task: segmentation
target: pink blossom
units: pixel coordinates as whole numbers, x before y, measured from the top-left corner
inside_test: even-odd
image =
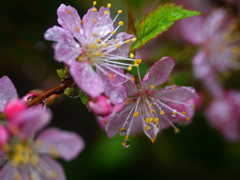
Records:
[[[224,92],[222,97],[219,97],[211,102],[209,104],[206,110],[206,115],[209,121],[209,122],[212,126],[213,127],[220,132],[223,137],[229,141],[236,141],[240,139],[240,131],[239,127],[240,123],[240,110],[239,112],[240,106],[240,92],[233,90],[229,90],[231,91],[226,91]]]
[[[112,111],[113,110],[113,106],[112,106],[110,101],[106,96],[102,95],[99,96],[95,99],[91,99],[90,97],[90,100],[88,102],[88,106],[93,112],[95,114],[99,116],[105,116],[109,115]]]
[[[96,98],[107,90],[109,94],[108,85],[106,85],[109,81],[103,81],[102,77],[100,77],[99,73],[106,75],[109,79],[114,78],[113,75],[116,74],[124,77],[124,81],[128,77],[118,70],[119,68],[124,69],[132,69],[133,64],[120,62],[117,60],[125,60],[128,62],[136,61],[132,57],[128,55],[131,43],[137,39],[132,35],[125,33],[119,33],[113,39],[113,34],[115,34],[119,27],[123,25],[123,21],[120,21],[118,26],[114,29],[113,24],[122,11],[120,9],[113,21],[110,16],[110,3],[107,8],[101,7],[98,12],[95,6],[94,6],[88,10],[87,14],[85,14],[82,21],[75,8],[61,4],[57,11],[59,24],[63,27],[55,26],[47,30],[45,34],[45,39],[55,41],[57,42],[55,48],[55,59],[60,62],[63,62],[69,66],[71,75],[78,86],[91,97]],[[125,100],[120,98],[120,103]],[[112,100],[111,96],[109,100]],[[124,82],[122,81],[117,84]],[[96,69],[96,73],[94,69]]]
[[[190,116],[192,116],[192,113],[190,109],[194,107],[193,104],[186,103],[197,96],[194,89],[189,87],[185,87],[169,86],[164,89],[157,91],[153,91],[160,85],[167,81],[173,68],[175,64],[174,60],[169,57],[164,57],[152,66],[149,71],[141,82],[137,87],[133,81],[128,81],[124,83],[128,97],[123,108],[114,115],[107,123],[106,129],[108,137],[110,138],[117,134],[120,131],[121,136],[126,134],[123,144],[124,147],[129,147],[129,140],[128,138],[132,130],[137,131],[136,129],[143,129],[144,133],[154,142],[159,131],[170,126],[174,127],[175,132],[178,132],[179,130],[173,123],[178,121],[177,116],[184,117],[186,121],[190,120]],[[181,110],[186,110],[179,112],[178,109]],[[186,113],[190,112],[190,114]]]
[[[238,60],[240,56],[239,36],[237,30],[237,21],[228,13],[223,9],[218,8],[214,10],[207,18],[202,17],[204,16],[199,16],[181,20],[181,30],[184,38],[191,43],[195,45],[199,45],[201,48],[199,52],[195,56],[193,59],[193,64],[195,75],[196,77],[201,78],[208,77],[209,72],[213,70],[222,73],[226,73],[230,69],[238,69],[240,64]]]

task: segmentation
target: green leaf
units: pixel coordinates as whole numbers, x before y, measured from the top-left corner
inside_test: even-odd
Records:
[[[80,98],[83,104],[86,105],[88,100],[88,95],[86,93],[82,92],[80,94]]]
[[[167,4],[163,5],[160,5],[153,11],[146,16],[144,20],[143,20],[138,24],[136,28],[137,32],[136,33],[137,41],[133,43],[131,47],[131,51],[132,51],[139,48],[145,44],[150,40],[156,37],[160,34],[165,31],[171,26],[173,25],[175,21],[189,17],[200,15],[200,12],[196,11],[186,10],[188,9],[183,9],[182,6],[177,6],[174,4]]]
[[[57,73],[60,78],[64,78],[65,76],[65,69],[57,69]]]

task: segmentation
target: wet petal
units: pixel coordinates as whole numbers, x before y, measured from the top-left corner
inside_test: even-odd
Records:
[[[121,110],[116,113],[115,114],[107,123],[106,129],[107,135],[110,139],[111,138],[117,134],[122,127],[123,129],[123,126],[125,122],[126,121],[128,116],[131,118],[132,118],[133,111],[130,115],[130,113],[134,105],[134,103],[130,103],[132,104],[129,104],[122,108],[122,110]]]
[[[128,80],[122,84],[125,86],[127,95],[128,97],[133,96],[137,96],[135,95],[139,94],[139,92],[136,86],[135,81],[129,80]],[[128,77],[133,78],[133,76],[129,74],[127,74]]]
[[[38,169],[41,177],[41,179],[46,180],[54,180],[52,179],[61,180],[66,180],[65,174],[63,169],[60,164],[50,157],[46,156],[44,156],[40,158],[38,166],[41,167]]]
[[[60,21],[64,28],[67,28],[72,34],[72,35],[80,41],[81,41],[81,20],[76,9],[70,6],[67,6],[63,4],[61,4],[58,9],[57,12],[58,18],[62,20]]]
[[[175,64],[174,60],[172,58],[168,57],[164,57],[161,59],[152,66],[149,71],[145,76],[143,80],[142,81],[142,85],[145,90],[152,90],[151,87],[152,85],[156,87],[162,84],[167,81]]]
[[[74,80],[79,87],[85,92],[92,97],[96,97],[98,96],[105,91],[105,87],[103,82],[99,75],[98,75],[88,63],[78,62],[73,62],[73,63],[70,67],[70,72]]]
[[[194,88],[190,87],[186,87],[182,86],[181,87],[173,86],[169,86],[164,89],[159,91],[154,92],[154,95],[159,98],[164,100],[165,99],[173,100],[175,101],[184,102],[193,98],[198,97],[198,96]]]
[[[39,108],[37,107],[38,108],[29,109],[23,112],[17,116],[12,120],[10,124],[10,128],[19,138],[26,139],[32,138],[35,134],[36,133],[50,122],[51,116],[52,116],[50,111],[49,110],[45,110],[45,112],[40,106]],[[17,126],[17,131],[16,129]]]
[[[58,42],[55,47],[55,59],[61,62],[63,62],[69,65],[77,59],[77,58],[81,53],[81,48],[79,44],[74,39],[64,35]]]
[[[101,7],[97,13],[97,11],[93,12],[92,9],[94,8],[90,8],[87,13],[87,14],[84,15],[83,19],[84,25],[83,23],[84,32],[85,32],[84,34],[87,39],[91,41],[94,39],[96,39],[93,35],[95,32],[98,36],[98,38],[101,38],[107,35],[112,31],[114,30],[112,19],[111,20],[109,9],[107,8]],[[109,12],[105,15],[104,12],[107,11]]]
[[[56,26],[52,26],[54,27],[50,28],[45,32],[44,37],[46,40],[54,41],[58,41],[62,38],[64,33],[66,33],[66,29],[65,31],[63,28]]]
[[[3,76],[0,80],[0,111],[1,113],[4,109],[6,104],[10,99],[14,98],[18,98],[17,92],[15,88],[15,87],[12,82],[7,76]]]
[[[46,130],[40,133],[41,134],[37,137],[36,142],[38,144],[42,144],[37,149],[39,153],[48,154],[52,154],[52,150],[56,151],[54,155],[56,155],[68,161],[73,159],[74,158],[82,151],[85,146],[85,144],[82,138],[80,137],[75,133],[66,131],[62,131],[56,128],[50,128]]]

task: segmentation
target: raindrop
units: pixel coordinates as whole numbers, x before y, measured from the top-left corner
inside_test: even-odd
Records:
[[[125,136],[126,132],[126,130],[124,129],[120,129],[119,132],[120,136]]]
[[[125,148],[129,148],[130,146],[130,140],[128,139],[124,139],[123,143],[122,141],[122,146]]]

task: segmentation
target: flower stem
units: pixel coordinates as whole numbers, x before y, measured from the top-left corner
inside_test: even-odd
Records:
[[[45,91],[42,93],[33,98],[29,101],[28,100],[27,104],[29,107],[40,104],[41,103],[46,99],[52,95],[56,94],[60,94],[64,93],[64,91],[67,87],[71,86],[74,82],[72,78],[71,77],[69,78],[62,79],[62,82],[58,85],[46,91]]]

